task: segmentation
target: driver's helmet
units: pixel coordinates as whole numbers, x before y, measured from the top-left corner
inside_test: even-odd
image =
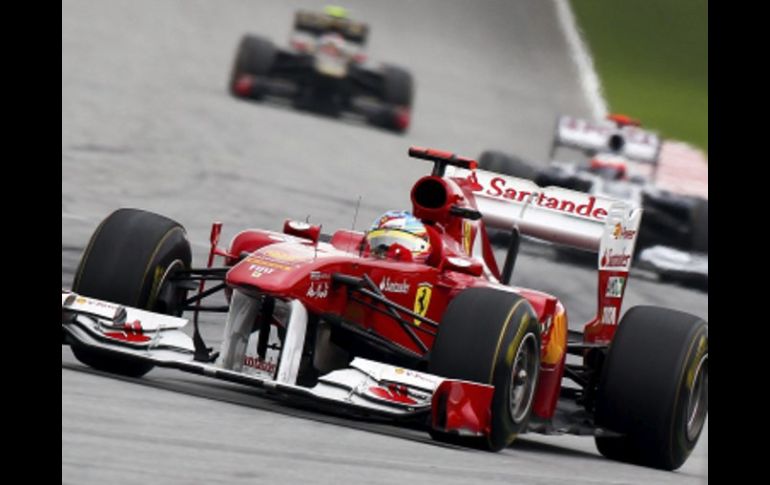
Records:
[[[386,255],[393,245],[397,244],[410,251],[414,261],[425,261],[430,254],[431,247],[426,229],[423,223],[409,211],[389,211],[375,220],[366,236],[366,240],[370,253],[376,255]]]
[[[341,19],[345,19],[348,18],[348,11],[344,7],[333,5],[328,5],[323,8],[324,13],[330,17]]]

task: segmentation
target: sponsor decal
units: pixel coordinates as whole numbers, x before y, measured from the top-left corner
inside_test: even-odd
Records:
[[[405,280],[400,282],[392,280],[388,277],[384,277],[379,286],[380,290],[384,292],[404,294],[408,293],[410,288],[410,284]]]
[[[325,281],[320,282],[311,282],[311,283],[305,295],[309,298],[318,299],[327,298],[329,291],[329,283]]]
[[[463,220],[463,229],[462,240],[463,248],[466,254],[471,255],[471,250],[472,228],[472,224],[467,220]]]
[[[283,271],[287,271],[291,269],[291,266],[284,264],[279,263],[266,259],[257,256],[253,256],[246,259],[247,262],[252,263],[252,266],[256,266],[264,268],[270,268]]]
[[[251,276],[254,278],[258,278],[265,274],[269,274],[273,273],[274,269],[272,268],[262,266],[254,264],[249,265],[249,271],[252,271]]]
[[[603,255],[601,261],[601,266],[609,268],[623,268],[627,267],[630,261],[631,255],[621,251],[621,254],[613,254],[611,249],[607,249]]]
[[[260,252],[260,256],[266,256],[276,261],[283,261],[290,262],[307,259],[306,257],[301,255],[294,254],[284,251],[276,249],[267,249],[262,252]]]
[[[331,276],[329,273],[325,273],[317,271],[312,271],[310,274],[310,280],[313,281],[329,281],[331,280]]]
[[[613,229],[612,236],[614,239],[618,239],[633,240],[636,234],[636,231],[627,229],[618,222]]]
[[[437,383],[436,380],[422,374],[418,372],[407,370],[405,373],[406,376],[412,378],[422,381],[430,385],[435,387]],[[428,398],[431,396],[427,395],[424,397]],[[419,394],[417,391],[415,394]]]
[[[111,310],[118,310],[120,307],[120,305],[113,304],[105,302],[98,300],[93,300],[82,297],[77,297],[76,303],[83,305],[87,305],[95,307],[100,308]]]
[[[588,202],[579,204],[571,200],[547,196],[543,193],[524,190],[518,190],[506,186],[506,179],[499,177],[494,177],[489,182],[489,186],[485,186],[479,183],[475,173],[468,177],[469,182],[476,186],[475,191],[491,197],[523,203],[529,201],[533,205],[548,208],[557,211],[581,216],[601,221],[605,219],[608,213],[606,209],[596,206],[596,198],[588,195]]]
[[[611,276],[608,280],[605,296],[609,298],[619,298],[622,296],[625,283],[625,277],[619,276]]]
[[[244,365],[250,368],[274,374],[277,367],[275,363],[263,360],[258,357],[247,356],[246,355],[244,359]]]
[[[602,315],[601,322],[603,324],[608,324],[612,325],[616,324],[617,320],[617,307],[604,307],[602,311]]]
[[[415,299],[413,311],[421,316],[425,316],[429,307],[432,294],[432,285],[428,283],[420,283],[418,286]],[[421,324],[421,320],[414,318],[414,323],[417,327]]]

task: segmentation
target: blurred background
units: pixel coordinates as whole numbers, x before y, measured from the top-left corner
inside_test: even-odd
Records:
[[[616,2],[581,0],[570,0],[577,21],[589,47],[603,87],[603,93],[612,110],[630,113],[667,138],[684,141],[708,152],[708,0],[684,0],[678,1],[654,0],[643,2]]]

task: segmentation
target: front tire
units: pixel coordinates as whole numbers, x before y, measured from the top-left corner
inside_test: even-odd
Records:
[[[78,267],[73,285],[73,291],[79,294],[119,304],[171,315],[181,315],[186,290],[170,283],[170,277],[175,271],[190,268],[191,250],[183,227],[171,219],[152,213],[134,209],[121,209],[114,212],[103,221],[91,238]],[[120,356],[73,343],[72,350],[76,358],[85,364],[100,370],[133,377],[143,376],[153,368],[152,364],[126,356]]]
[[[540,337],[538,320],[528,301],[519,295],[488,288],[471,288],[465,290],[452,300],[445,313],[432,349],[428,372],[444,377],[494,385],[495,389],[492,405],[491,432],[487,437],[463,437],[434,430],[430,435],[437,440],[495,451],[505,448],[526,428],[532,406],[540,365]]]
[[[619,437],[596,437],[597,450],[608,458],[672,471],[682,466],[696,444],[705,423],[708,407],[708,330],[706,322],[695,316],[673,310],[648,306],[630,308],[621,321],[604,365],[597,393],[596,426],[624,434]]]

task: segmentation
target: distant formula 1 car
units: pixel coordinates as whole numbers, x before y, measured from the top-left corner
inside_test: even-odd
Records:
[[[104,371],[139,377],[158,365],[264,389],[276,397],[306,399],[357,414],[382,416],[422,424],[434,439],[492,450],[502,450],[521,432],[593,434],[600,453],[610,458],[671,470],[682,466],[702,433],[708,410],[708,327],[706,321],[687,313],[651,306],[634,307],[619,317],[642,210],[625,202],[559,188],[538,189],[531,181],[475,170],[476,162],[444,151],[412,147],[410,155],[433,162],[432,174],[418,179],[411,190],[411,227],[419,227],[423,235],[405,232],[385,215],[368,234],[344,229],[322,238],[319,226],[287,220],[282,232],[252,229],[239,232],[227,247],[219,247],[220,223],[213,224],[207,266],[191,267],[191,248],[182,225],[160,215],[126,208],[109,215],[93,234],[77,270],[71,291],[62,290],[62,339],[81,362]],[[598,309],[582,333],[569,330],[567,311],[557,297],[535,290],[508,286],[518,249],[512,243],[500,272],[487,237],[486,226],[512,228],[512,242],[522,233],[598,252]],[[218,353],[207,347],[197,327],[200,311],[228,313]],[[227,306],[203,305],[204,298],[223,291]],[[180,317],[184,311],[193,312],[192,338],[181,330],[189,321]],[[567,353],[579,357],[579,363],[566,363]],[[212,265],[216,256],[224,260],[221,266]]]
[[[588,193],[627,200],[644,208],[644,217],[641,222],[639,263],[670,279],[683,280],[698,284],[708,285],[708,197],[675,192],[661,187],[656,180],[662,139],[657,134],[640,129],[638,121],[622,115],[610,115],[607,120],[595,122],[563,115],[558,119],[550,154],[551,162],[546,166],[536,166],[516,156],[496,151],[484,151],[479,158],[479,167],[485,170],[532,180],[540,186],[557,186]],[[559,161],[555,157],[559,148],[569,148],[581,151],[588,160]]]
[[[366,122],[397,132],[406,132],[410,123],[414,88],[412,74],[403,68],[387,64],[373,64],[368,61],[364,49],[369,31],[368,25],[348,19],[343,11],[336,9],[322,13],[299,11],[295,14],[294,28],[288,48],[278,48],[268,39],[255,35],[244,35],[237,50],[230,77],[230,90],[233,96],[258,100],[267,97],[278,97],[291,99],[295,107],[335,116],[348,113],[362,117]]]

